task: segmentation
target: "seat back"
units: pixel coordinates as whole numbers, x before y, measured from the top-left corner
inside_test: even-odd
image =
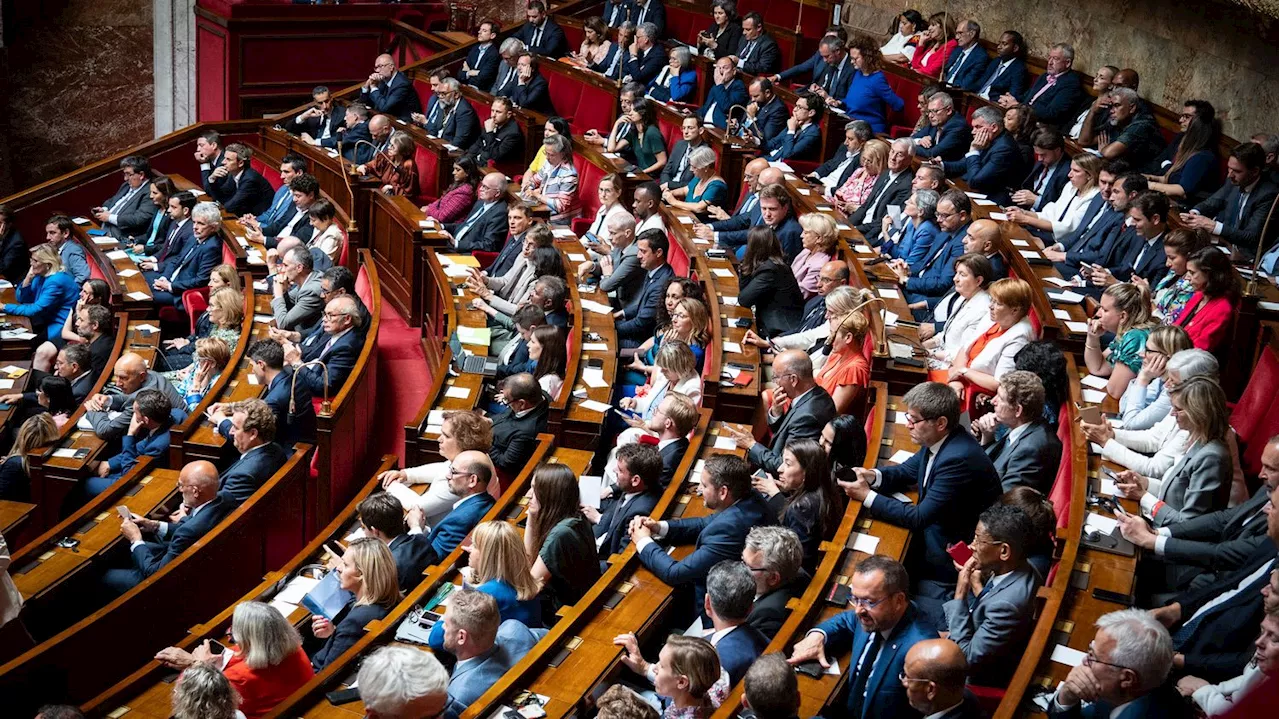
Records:
[[[279,187],[281,183],[281,177],[277,166],[273,166],[262,162],[259,158],[255,157],[251,159],[251,167],[258,172],[274,187]]]
[[[695,12],[690,8],[668,4],[666,8],[666,26],[665,30],[667,37],[688,45],[696,45],[698,33],[709,26],[709,20],[705,12]]]
[[[893,126],[900,126],[906,128],[914,128],[920,118],[920,114],[917,99],[923,86],[918,81],[896,73],[886,72],[885,77],[893,92],[904,100],[904,108],[900,111],[890,110],[887,117],[888,125]]]
[[[208,308],[208,300],[210,292],[208,286],[205,286],[185,291],[182,296],[182,305],[187,312],[190,322],[190,330],[192,335],[196,335],[196,330],[197,318]]]
[[[1064,402],[1060,408],[1057,435],[1064,448],[1061,456],[1060,463],[1049,497],[1053,505],[1059,528],[1066,527],[1069,519],[1073,474],[1073,456],[1070,450],[1072,438],[1072,418],[1068,402]]]
[[[348,266],[350,239],[345,227],[341,229],[342,238],[338,263],[340,266]]]
[[[1245,474],[1249,476],[1256,476],[1261,469],[1261,455],[1268,439],[1276,434],[1280,423],[1277,419],[1278,391],[1280,387],[1280,368],[1275,350],[1268,344],[1263,349],[1244,392],[1232,411],[1230,424],[1237,434],[1241,451]]]
[[[354,287],[356,294],[365,305],[367,307],[371,307],[373,301],[371,283],[367,269],[362,263],[356,277]]]
[[[419,186],[419,197],[415,199],[415,204],[426,204],[438,198],[443,188],[439,187],[438,177],[439,157],[430,149],[421,145],[416,145],[414,160],[417,170]]]
[[[236,253],[228,243],[224,242],[222,246],[222,263],[236,266],[237,262],[237,257]],[[90,269],[93,269],[92,264]]]
[[[691,265],[690,259],[683,246],[676,235],[668,229],[669,253],[668,261],[677,276],[682,277],[688,277],[690,273]]]
[[[577,134],[579,126],[580,119],[575,117],[582,95],[583,84],[557,70],[547,70],[542,73],[548,84],[548,92],[553,106],[560,115],[568,120]],[[592,125],[581,125],[582,133]],[[543,65],[555,64],[546,60]]]
[[[591,162],[580,153],[575,153],[575,166],[578,172],[578,196],[582,218],[594,218],[600,206],[598,194],[598,187],[601,180],[606,174],[605,170]]]

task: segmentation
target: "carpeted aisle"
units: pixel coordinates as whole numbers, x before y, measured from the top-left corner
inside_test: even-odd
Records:
[[[410,327],[388,302],[383,302],[378,341],[378,406],[377,419],[378,454],[396,454],[404,467],[404,425],[415,417],[425,400],[431,378],[421,346],[421,336],[419,331]]]

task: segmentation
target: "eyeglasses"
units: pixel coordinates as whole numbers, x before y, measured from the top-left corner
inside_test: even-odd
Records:
[[[916,418],[909,414],[905,414],[905,421],[908,427],[910,427],[923,422],[936,420],[936,417],[924,417]]]
[[[1136,673],[1138,670],[1126,666],[1104,661],[1097,658],[1096,654],[1091,643],[1082,662],[1085,666],[1090,666],[1094,664],[1100,664],[1122,669],[1127,669]]]
[[[935,210],[935,217],[939,219],[943,219],[955,216],[961,214],[958,212],[943,212],[939,210]]]
[[[756,572],[765,572],[770,571],[768,567],[753,567],[749,565],[746,565],[749,571]]]
[[[327,319],[334,320],[340,319],[345,316],[345,313],[337,312],[323,311],[323,318]]]
[[[857,608],[873,609],[887,601],[888,597],[883,598],[876,600],[872,600],[855,597],[850,597],[849,604],[854,607]]]
[[[933,683],[932,680],[915,678],[908,677],[904,671],[900,672],[898,678],[901,683],[905,685],[911,682],[916,682]]]

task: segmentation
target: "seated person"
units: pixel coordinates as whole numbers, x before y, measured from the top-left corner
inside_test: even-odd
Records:
[[[521,535],[514,525],[500,519],[477,524],[471,535],[472,543],[468,554],[470,563],[460,571],[467,577],[467,583],[477,591],[491,596],[496,600],[501,621],[514,620],[530,628],[542,628],[541,605],[538,599],[539,585],[530,571]],[[428,644],[434,652],[444,651],[445,622],[437,621],[429,633]]]
[[[967,407],[971,407],[978,395],[994,395],[998,388],[1000,379],[1008,372],[1014,370],[1015,354],[1034,338],[1034,331],[1028,316],[1030,310],[1032,288],[1022,279],[1006,278],[994,282],[990,287],[989,324],[951,358],[950,365],[946,370],[932,370],[930,374],[934,381],[945,381],[963,398]]]
[[[252,373],[258,384],[267,388],[263,399],[271,409],[275,418],[275,436],[282,446],[291,447],[298,442],[314,443],[316,435],[316,422],[312,394],[306,386],[292,381],[293,369],[285,367],[283,346],[274,339],[254,341],[247,349],[246,355]],[[231,439],[233,404],[218,403],[211,406],[208,411],[209,418],[223,437]]]
[[[73,409],[83,404],[98,378],[92,371],[89,352],[84,344],[69,345],[58,352],[53,374],[44,376],[37,382],[34,377],[29,383],[37,386],[37,392],[13,393],[0,395],[0,403],[18,406],[17,410],[21,416],[29,416],[40,411],[36,407],[39,403],[38,393],[44,389],[45,380],[58,379],[66,383],[66,392],[57,389],[60,398],[65,397]],[[58,402],[59,411],[63,410],[63,404]]]
[[[969,663],[969,680],[974,684],[996,687],[1006,686],[1017,667],[1035,623],[1036,595],[1042,579],[1026,560],[1026,550],[1032,543],[1033,526],[1029,517],[1016,507],[998,504],[987,509],[980,515],[971,545],[972,555],[960,571],[953,598],[943,606],[950,639],[959,645]]]
[[[731,682],[735,683],[742,678],[750,667],[761,655],[769,641],[761,632],[747,622],[755,597],[755,583],[752,570],[739,559],[721,561],[711,568],[707,580],[707,593],[704,600],[704,609],[713,626],[713,631],[708,640],[716,650],[722,667],[729,675]]]
[[[1277,664],[1279,643],[1277,613],[1277,596],[1273,593],[1264,599],[1265,615],[1262,621],[1260,635],[1256,643],[1255,653],[1239,676],[1214,684],[1195,676],[1183,676],[1175,687],[1184,698],[1189,698],[1199,713],[1209,717],[1230,715],[1237,706],[1245,706],[1247,698],[1254,695],[1261,696],[1264,690],[1259,687],[1269,678],[1274,681],[1277,674]]]
[[[185,411],[185,400],[160,373],[150,370],[141,356],[131,352],[124,352],[117,360],[113,370],[114,385],[121,393],[112,395],[102,394],[93,395],[85,401],[85,418],[92,426],[96,436],[104,442],[122,438],[129,427],[133,413],[133,405],[137,395],[142,389],[157,389],[169,400],[170,408]]]
[[[1128,714],[1128,707],[1134,710],[1133,716],[1154,716],[1181,717],[1191,715],[1184,701],[1165,680],[1174,664],[1175,658],[1168,631],[1146,612],[1136,609],[1126,609],[1104,614],[1095,622],[1098,629],[1090,645],[1095,658],[1074,667],[1050,699],[1049,715],[1054,717],[1073,716],[1101,716],[1119,709],[1117,716]],[[1091,705],[1087,712],[1081,709],[1086,701]],[[1130,667],[1142,667],[1141,672]]]
[[[31,481],[29,459],[38,448],[46,446],[57,440],[59,428],[49,412],[41,412],[26,419],[19,428],[10,451],[0,463],[0,500],[6,501],[31,503]],[[52,379],[46,377],[46,382]]]
[[[993,402],[993,411],[974,421],[972,428],[991,459],[999,475],[1003,491],[1007,492],[1017,486],[1030,486],[1047,496],[1051,490],[1058,473],[1063,448],[1056,431],[1043,420],[1044,386],[1039,377],[1031,372],[1016,370],[1003,375]],[[1000,440],[995,439],[998,425],[1010,430]]]
[[[870,367],[864,347],[869,325],[864,311],[860,309],[832,317],[826,357],[820,368],[815,371],[815,382],[831,396],[838,414],[849,414],[862,406],[866,389],[870,382]]]
[[[715,0],[712,4],[711,16],[712,22],[708,28],[697,35],[696,44],[699,54],[712,60],[731,55],[736,48],[741,34],[741,24],[736,12],[736,4],[731,0]]]
[[[449,480],[453,461],[463,452],[472,451],[488,453],[494,443],[491,423],[477,411],[446,411],[443,418],[438,443],[438,451],[444,461],[384,472],[379,477],[382,487],[397,498],[408,510],[421,509],[426,525],[434,527],[447,516],[462,497],[452,491]],[[421,495],[408,487],[419,484],[430,485]]]
[[[614,637],[614,644],[624,647],[625,654],[620,658],[623,664],[653,684],[659,702],[663,708],[662,717],[677,717],[692,709],[688,716],[710,717],[726,698],[731,684],[728,672],[723,668],[715,648],[707,639],[679,634],[669,635],[656,663],[650,663],[643,658],[635,635],[629,633]],[[665,682],[659,687],[660,675],[678,677],[683,681]],[[629,690],[616,685],[615,689]]]
[[[496,96],[509,97],[517,108],[525,109],[549,116],[556,114],[548,90],[547,82],[537,70],[537,63],[533,56],[526,51],[518,56],[513,82],[506,83],[502,89],[495,92]]]
[[[275,192],[268,181],[251,166],[252,149],[241,143],[233,143],[224,148],[222,164],[210,173],[204,183],[204,188],[211,198],[236,217],[248,214],[257,215],[265,212],[271,207]]]
[[[706,307],[700,299],[685,298],[677,301],[675,310],[671,312],[669,324],[658,328],[652,337],[635,350],[631,363],[625,369],[619,378],[622,396],[634,396],[640,386],[658,384],[655,378],[659,371],[655,369],[657,357],[665,343],[678,341],[685,344],[693,354],[696,371],[700,374],[710,336],[707,326],[710,320]]]
[[[665,52],[660,46],[659,30],[655,23],[647,22],[636,22],[635,38],[629,47],[619,47],[620,52],[626,50],[626,56],[621,59],[622,65],[619,71],[623,82],[634,82],[647,87],[651,85],[664,67]]]
[[[504,200],[507,184],[506,177],[500,172],[494,171],[485,174],[476,189],[476,199],[469,212],[456,223],[444,225],[444,233],[449,237],[451,245],[458,250],[467,252],[482,251],[496,252],[501,250],[508,230],[508,207]]]
[[[577,195],[578,173],[573,161],[572,145],[568,135],[555,135],[543,139],[546,160],[536,173],[523,176],[520,198],[527,203],[540,203],[546,205],[550,212],[551,224],[566,225],[581,212]]]
[[[184,397],[184,411],[189,414],[195,411],[210,390],[230,363],[231,349],[224,340],[216,338],[204,338],[197,340],[193,363],[184,368],[166,374],[166,379],[170,380],[175,390]]]
[[[579,280],[598,284],[600,290],[610,295],[616,307],[626,306],[635,300],[644,282],[645,273],[639,264],[635,233],[636,219],[625,210],[611,214],[604,223],[607,231],[602,235],[594,235],[602,241],[588,248],[588,259],[578,265],[577,272]]]
[[[626,13],[623,2],[619,2],[610,10],[619,16],[618,22],[608,23],[600,16],[588,17],[583,23],[583,41],[578,51],[570,50],[564,62],[589,69],[603,62],[618,50],[612,41],[609,29],[621,23]]]
[[[910,136],[916,147],[916,156],[923,158],[939,157],[945,161],[959,160],[967,151],[972,140],[970,131],[965,122],[964,117],[955,112],[954,100],[948,92],[938,92],[929,97],[926,115],[929,124],[919,129]]]
[[[659,102],[689,103],[696,102],[697,74],[692,62],[692,54],[688,46],[678,45],[668,50],[668,62],[649,85],[648,96]]]
[[[538,223],[525,235],[524,244],[526,249],[504,276],[488,277],[485,273],[472,268],[471,274],[466,281],[468,287],[476,297],[471,302],[472,309],[480,310],[496,321],[501,314],[505,321],[495,323],[501,326],[507,326],[520,306],[527,301],[536,282],[543,278],[564,278],[563,257],[552,245],[554,237],[549,226],[544,223]]]
[[[690,396],[669,391],[657,404],[657,409],[649,419],[644,421],[630,420],[631,427],[619,436],[615,449],[611,451],[604,470],[606,485],[604,498],[618,494],[619,490],[613,474],[617,466],[613,461],[624,446],[642,441],[642,437],[649,437],[656,442],[662,462],[661,473],[657,484],[664,490],[669,485],[689,446],[688,436],[699,420],[699,407]]]
[[[751,570],[755,585],[755,599],[746,621],[771,641],[790,614],[787,604],[793,598],[801,596],[808,584],[810,577],[802,568],[803,549],[795,532],[782,526],[753,527],[747,536],[741,560]]]
[[[934,309],[930,321],[921,324],[917,332],[923,347],[932,354],[931,365],[944,366],[963,347],[969,345],[990,321],[989,307],[991,300],[988,290],[995,274],[988,257],[975,253],[966,253],[954,261],[953,291],[943,296]]]
[[[1271,213],[1270,209],[1278,193],[1274,173],[1267,174],[1267,154],[1257,143],[1247,142],[1233,149],[1227,161],[1227,181],[1209,198],[1195,206],[1190,212],[1181,214],[1182,223],[1190,229],[1208,232],[1245,257],[1253,257]],[[1269,230],[1262,247],[1275,247],[1275,235]]]
[[[341,226],[335,221],[336,215],[336,208],[328,199],[320,198],[309,206],[307,212],[308,221],[312,229],[310,239],[306,240],[306,247],[311,250],[319,250],[324,253],[333,264],[338,264],[341,257],[343,245],[346,241]]]
[[[490,117],[484,121],[479,140],[471,146],[464,158],[473,162],[477,166],[487,166],[491,164],[503,166],[524,161],[524,136],[519,125],[515,120],[512,101],[505,97],[492,99]],[[478,175],[472,183],[472,188],[479,180]],[[437,217],[443,222],[456,220],[445,220]]]
[[[1032,132],[1031,140],[1035,162],[1023,183],[1011,196],[1013,204],[1036,212],[1042,211],[1048,204],[1057,200],[1067,186],[1072,158],[1067,155],[1062,135],[1053,128],[1045,127]],[[1109,172],[1113,179],[1116,173]],[[1101,165],[1107,168],[1108,162]]]
[[[800,323],[805,300],[775,232],[767,225],[754,227],[749,231],[745,254],[739,266],[739,306],[749,308],[753,311],[760,334],[766,337],[773,337]]]
[[[285,254],[279,271],[275,273],[272,285],[273,296],[271,303],[275,326],[282,331],[291,331],[313,326],[320,320],[325,305],[321,290],[321,273],[315,270],[312,255],[306,247],[300,246],[291,249]]]
[[[834,535],[843,516],[847,500],[832,478],[830,462],[826,450],[814,439],[803,439],[790,442],[784,450],[782,463],[775,477],[757,475],[753,477],[753,486],[768,499],[769,509],[777,517],[779,524],[795,533],[802,544],[804,570],[811,572],[815,570],[821,558],[820,545]]]
[[[1109,247],[1086,269],[1081,269],[1081,276],[1089,281],[1085,292],[1098,298],[1103,289],[1119,282],[1145,281],[1147,287],[1158,286],[1167,272],[1167,257],[1162,243],[1169,230],[1170,204],[1166,195],[1152,191],[1143,191],[1128,198],[1127,204],[1115,194],[1125,196],[1130,183],[1126,180],[1113,185],[1113,206],[1120,200],[1127,221],[1122,225],[1125,229],[1112,239]],[[1145,180],[1139,176],[1141,187],[1145,188]]]
[[[1163,325],[1153,329],[1149,334],[1142,352],[1143,358],[1141,368],[1121,397],[1118,427],[1131,430],[1149,429],[1168,415],[1170,406],[1168,391],[1173,387],[1167,380],[1170,360],[1175,354],[1192,348],[1190,339],[1185,330],[1174,325]]]
[[[828,392],[816,383],[812,359],[802,350],[789,350],[776,354],[771,365],[775,384],[773,396],[765,417],[773,436],[770,446],[758,443],[750,432],[728,431],[740,448],[746,449],[751,464],[768,472],[776,472],[781,465],[783,450],[790,442],[801,439],[815,439],[820,436],[823,427],[837,415],[834,402]]]
[[[241,456],[221,474],[219,494],[229,501],[233,508],[237,506],[252,495],[286,463],[291,453],[275,442],[276,432],[275,417],[269,405],[263,400],[255,398],[235,403],[225,410],[230,413],[230,435],[233,446]]]
[[[1068,181],[1057,198],[1043,204],[1040,210],[1025,210],[1016,206],[1005,209],[1011,221],[1027,227],[1029,231],[1049,244],[1061,242],[1073,234],[1089,216],[1090,211],[1096,204],[1093,199],[1099,194],[1098,179],[1103,163],[1101,159],[1086,153],[1071,159]]]
[[[163,341],[165,352],[157,358],[157,364],[169,371],[178,370],[190,365],[194,357],[195,343],[206,338],[219,339],[227,343],[230,348],[237,346],[243,327],[245,301],[243,296],[238,290],[225,285],[211,292],[207,309],[196,318],[195,332],[191,336]],[[216,270],[211,276],[215,284],[219,274]]]
[[[525,656],[546,633],[543,629],[532,630],[515,619],[502,620],[496,599],[489,594],[465,587],[451,596],[448,608],[440,622],[444,624],[443,648],[458,660],[448,685],[448,703],[443,712],[444,719],[456,719],[482,696]]]
[[[532,373],[536,367],[536,362],[530,362],[528,351],[528,342],[534,328],[546,323],[546,314],[542,309],[531,304],[525,304],[518,308],[512,318],[514,325],[515,335],[503,348],[496,357],[498,364],[494,374],[494,380],[499,382],[509,376],[522,372]]]
[[[430,566],[433,555],[430,544],[426,541],[429,536],[421,530],[421,510],[410,509],[411,519],[406,521],[405,508],[396,497],[386,492],[378,492],[368,496],[357,505],[357,517],[364,534],[379,540],[386,544],[391,551],[396,567],[401,592],[408,592],[418,585],[426,568]]]
[[[59,254],[51,245],[43,244],[32,248],[29,268],[26,277],[15,287],[16,303],[3,304],[3,313],[30,318],[33,333],[52,342],[57,341],[68,316],[77,303],[79,289],[72,275],[65,271]]]
[[[1011,204],[1007,188],[1019,186],[1026,171],[1019,147],[1013,136],[1004,129],[1004,112],[997,108],[988,106],[974,111],[970,120],[973,131],[973,139],[969,149],[962,159],[950,162],[933,161],[942,165],[948,177],[955,177],[963,180],[971,191],[988,195],[991,200],[1003,205]]]
[[[818,280],[819,293],[806,302],[802,315],[802,321],[789,332],[767,339],[760,337],[754,330],[748,329],[743,341],[773,353],[788,349],[810,350],[827,338],[834,318],[842,317],[858,304],[858,293],[848,286],[849,266],[842,260],[833,260],[822,267]],[[819,356],[825,357],[825,352],[820,352]]]
[[[117,595],[124,594],[175,559],[218,525],[224,517],[234,509],[234,505],[218,494],[218,472],[212,463],[204,461],[189,462],[182,468],[177,481],[184,509],[181,517],[171,522],[161,522],[136,516],[121,521],[121,535],[128,541],[131,560],[129,567],[107,569],[101,581],[107,590]],[[150,541],[143,541],[143,531],[155,538]]]
[[[289,185],[292,179],[306,172],[308,168],[307,160],[298,154],[289,152],[281,159],[279,173],[280,183],[276,190],[268,210],[256,215],[245,214],[240,218],[247,224],[250,219],[259,227],[271,224],[286,216],[292,216],[296,211],[293,201],[292,192]],[[313,107],[313,111],[318,121],[320,113],[318,108]],[[168,208],[167,202],[163,207]],[[148,255],[156,252],[147,252]]]
[[[473,306],[489,315],[491,334],[489,352],[501,357],[507,345],[515,338],[516,316],[523,307],[532,307],[542,310],[544,323],[558,327],[567,332],[569,316],[565,304],[568,298],[568,286],[562,278],[563,270],[559,268],[558,251],[540,248],[535,251],[534,266],[540,269],[551,269],[548,273],[537,278],[530,289],[525,303],[514,308],[511,316],[501,312],[481,301],[473,301]]]
[[[110,289],[104,280],[94,278],[82,284],[75,304],[64,320],[59,337],[41,342],[36,350],[31,367],[36,372],[49,373],[60,349],[71,343],[88,343],[92,350],[94,371],[98,374],[104,369],[114,348],[114,315],[110,310]],[[97,323],[83,313],[91,306],[100,306],[107,310],[105,322],[99,313]],[[80,334],[81,329],[87,330],[87,334]],[[24,246],[24,255],[28,254]],[[25,259],[29,265],[29,256]]]
[[[470,148],[480,136],[480,123],[475,111],[468,100],[462,96],[461,84],[457,78],[445,77],[440,82],[433,98],[433,116],[425,119],[424,128],[427,134],[457,148]],[[412,152],[408,159],[412,160]]]
[[[158,276],[151,280],[153,298],[157,306],[181,306],[181,295],[188,290],[208,286],[210,273],[222,260],[222,243],[219,235],[221,228],[221,211],[217,205],[211,202],[201,202],[192,210],[192,224],[195,240],[180,257],[171,257],[166,263],[168,267],[162,267]]]
[[[855,568],[850,585],[855,609],[838,614],[810,630],[793,648],[789,663],[796,665],[816,658],[824,668],[831,665],[827,652],[833,657],[852,649],[847,681],[851,687],[864,687],[863,691],[849,691],[842,717],[896,716],[907,715],[908,696],[905,682],[879,682],[874,693],[865,689],[871,676],[902,676],[906,655],[915,644],[938,637],[937,631],[909,597],[910,582],[904,565],[888,557],[874,555],[860,561]]]
[[[736,77],[737,61],[733,56],[725,56],[716,60],[713,74],[715,83],[710,89],[705,102],[699,108],[696,114],[702,121],[704,125],[711,125],[722,130],[726,128],[730,111],[734,106],[747,104],[749,100],[746,86]]]
[[[508,477],[515,477],[526,465],[536,449],[538,433],[546,431],[548,420],[548,398],[532,375],[527,372],[510,376],[502,385],[500,394],[508,409],[492,418],[493,442],[489,454],[495,468]]]
[[[888,143],[879,139],[871,139],[863,145],[860,154],[860,165],[841,185],[833,187],[827,195],[846,215],[854,213],[871,199],[871,193],[881,175],[886,171],[890,147]]]
[[[714,150],[706,146],[702,145],[688,150],[686,154],[692,175],[685,186],[672,188],[663,192],[663,199],[672,207],[694,213],[700,221],[708,221],[711,216],[708,208],[715,206],[723,210],[730,201],[727,184],[718,175],[715,167],[717,160]]]
[[[691,153],[696,148],[708,146],[704,134],[701,123],[696,116],[688,115],[681,120],[681,134],[672,147],[668,157],[668,161],[658,179],[661,189],[665,191],[685,186],[694,176],[690,165]]]
[[[477,160],[468,155],[458,159],[453,165],[452,174],[452,182],[435,201],[420,208],[425,215],[442,223],[456,223],[466,218],[471,212],[475,202],[478,188],[483,177]],[[500,102],[509,107],[509,101],[504,98]],[[495,98],[495,105],[501,104]],[[473,148],[479,147],[478,143]]]
[[[1127,87],[1115,87],[1110,90],[1111,100],[1108,121],[1094,137],[1095,147],[1105,159],[1115,160],[1123,157],[1133,168],[1146,168],[1159,153],[1164,143],[1153,114],[1144,110],[1142,101],[1135,90]]]
[[[819,96],[803,90],[798,96],[786,125],[786,130],[773,137],[761,150],[771,162],[821,162],[821,132],[820,125],[825,106]]]
[[[316,613],[312,615],[310,627],[312,636],[325,642],[319,649],[311,653],[311,666],[316,671],[320,671],[360,640],[368,622],[384,619],[401,599],[395,559],[385,543],[373,537],[361,537],[350,542],[341,557],[334,557],[332,571],[338,572],[340,588],[352,595],[351,601],[332,619]]]
[[[1222,352],[1227,341],[1233,315],[1239,303],[1241,282],[1229,258],[1216,247],[1207,247],[1198,251],[1187,260],[1186,277],[1194,292],[1172,324],[1184,328],[1195,347],[1217,353]]]
[[[781,68],[781,56],[777,43],[766,30],[764,21],[760,13],[752,11],[745,14],[742,19],[742,35],[736,48],[731,55],[738,64],[742,72],[749,75],[769,76],[779,72]]]
[[[837,224],[831,216],[820,213],[807,213],[800,216],[798,220],[803,230],[801,236],[802,250],[791,263],[791,267],[806,302],[818,294],[822,268],[835,257],[839,238]]]
[[[808,181],[822,186],[824,196],[830,196],[835,189],[845,184],[850,176],[861,167],[861,152],[866,142],[874,138],[869,123],[856,120],[846,123],[844,141],[835,154],[806,177]]]
[[[92,212],[94,218],[111,237],[123,241],[144,237],[152,227],[157,210],[151,197],[152,175],[150,163],[145,156],[131,155],[121,160],[119,164],[125,180],[115,194]]]
[[[321,325],[298,344],[289,342],[284,345],[285,362],[293,367],[298,383],[306,387],[315,396],[334,396],[342,389],[362,350],[364,341],[355,325],[359,318],[356,304],[350,296],[343,295],[333,298],[326,304]],[[309,363],[318,361],[322,362],[324,367]]]
[[[632,518],[639,516],[647,516],[653,511],[661,497],[661,486],[659,482],[663,467],[663,459],[658,449],[648,444],[632,443],[618,447],[614,454],[610,476],[618,496],[604,501],[598,509],[587,505],[581,507],[582,514],[591,523],[602,571],[607,571],[607,561],[610,556],[621,552],[630,540],[628,529]]]
[[[280,242],[287,237],[295,237],[305,243],[310,241],[314,230],[313,225],[309,220],[310,207],[319,200],[321,192],[318,180],[314,176],[304,172],[296,174],[288,183],[293,202],[291,211],[281,213],[266,224],[261,224],[254,218],[245,218],[241,220],[249,240],[262,242],[268,250],[277,248]]]
[[[677,339],[668,339],[652,354],[652,368],[646,383],[636,388],[632,396],[619,398],[618,406],[636,415],[641,423],[647,422],[659,413],[659,403],[669,391],[685,395],[697,404],[701,403],[703,378],[698,364],[698,356],[687,342]],[[677,312],[689,312],[678,308]],[[627,441],[620,437],[619,443]],[[638,432],[636,438],[644,432]]]
[[[1096,317],[1090,320],[1084,353],[1087,368],[1092,375],[1108,378],[1106,390],[1111,397],[1119,398],[1141,369],[1142,361],[1140,353],[1144,350],[1148,335],[1157,324],[1150,316],[1150,298],[1144,289],[1134,283],[1111,284],[1102,294]],[[1105,350],[1100,346],[1103,334],[1111,335],[1113,339]]]
[[[55,215],[49,219],[45,227],[46,243],[52,246],[62,261],[62,268],[73,276],[77,287],[90,279],[90,270],[85,253],[85,248],[78,242],[71,240],[72,231],[75,226],[71,219],[64,215]],[[21,282],[21,277],[15,283]]]
[[[637,235],[637,257],[646,274],[641,289],[633,303],[614,313],[615,327],[621,348],[634,348],[639,346],[652,334],[656,327],[658,307],[663,301],[663,292],[669,279],[675,275],[668,261],[669,241],[664,230],[646,230]]]
[[[579,510],[579,490],[577,477],[566,465],[544,463],[534,470],[532,477],[532,492],[527,510],[529,521],[524,537],[525,554],[532,559],[532,575],[543,590],[543,616],[549,620],[560,608],[575,605],[601,576],[601,569],[597,557],[596,539],[591,524]]]
[[[627,153],[634,157],[637,171],[657,177],[666,165],[668,157],[664,140],[656,119],[656,111],[652,100],[645,98],[637,98],[632,104],[632,109],[624,118],[629,127],[626,133],[610,140],[606,148],[610,152],[621,154]]]
[[[564,381],[568,362],[565,336],[561,328],[551,325],[542,325],[533,329],[528,340],[528,360],[534,364],[531,374],[536,378],[542,390],[552,399],[560,396]]]
[[[183,670],[198,663],[212,664],[220,669],[240,698],[239,709],[248,719],[259,719],[314,677],[314,671],[304,650],[299,632],[280,612],[265,602],[243,601],[236,605],[231,618],[231,631],[237,639],[228,659],[212,652],[208,639],[189,652],[170,646],[157,653],[157,661],[172,669]]]

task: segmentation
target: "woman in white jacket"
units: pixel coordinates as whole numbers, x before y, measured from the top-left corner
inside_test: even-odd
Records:
[[[1280,640],[1278,636],[1276,575],[1273,571],[1271,578],[1271,594],[1264,599],[1265,612],[1259,636],[1255,643],[1255,654],[1240,676],[1215,684],[1194,676],[1185,676],[1178,681],[1176,687],[1180,694],[1188,697],[1208,717],[1222,716],[1231,711],[1241,699],[1262,684],[1266,677],[1276,677],[1278,673]]]
[[[990,322],[989,312],[991,299],[987,289],[994,277],[994,269],[989,259],[978,253],[969,253],[955,259],[954,290],[943,297],[935,308],[933,322],[920,324],[918,334],[924,348],[932,351],[937,367],[945,367],[963,346],[968,345]]]
[[[1006,373],[1015,369],[1015,356],[1020,349],[1034,339],[1034,330],[1028,317],[1031,306],[1033,289],[1022,279],[1006,278],[993,283],[990,287],[989,323],[967,343],[959,349],[951,359],[949,368],[930,370],[930,380],[947,382],[960,394],[967,410],[977,394],[994,395],[998,388],[1000,378]]]
[[[383,487],[400,501],[406,509],[421,508],[427,525],[434,526],[450,512],[461,498],[450,490],[448,480],[452,460],[462,452],[473,450],[488,453],[493,443],[492,424],[477,411],[445,411],[438,414],[439,452],[444,461],[398,470],[383,472],[379,478]],[[429,484],[428,490],[420,494],[407,485]],[[428,432],[433,426],[433,416],[429,415],[427,421]]]
[[[1092,199],[1099,193],[1098,178],[1103,162],[1102,158],[1088,153],[1083,153],[1071,160],[1067,183],[1056,199],[1043,206],[1039,212],[1013,207],[1006,208],[1009,220],[1030,228],[1036,235],[1049,242],[1058,242],[1074,232],[1080,225]]]

